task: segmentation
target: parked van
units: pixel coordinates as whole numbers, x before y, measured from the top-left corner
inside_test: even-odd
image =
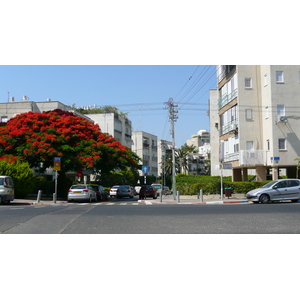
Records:
[[[9,203],[14,200],[14,186],[12,178],[9,176],[0,176],[0,204]]]

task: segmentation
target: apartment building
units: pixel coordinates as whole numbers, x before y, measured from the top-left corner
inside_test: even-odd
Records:
[[[206,130],[200,130],[197,132],[198,133],[193,135],[190,137],[192,138],[187,140],[187,145],[190,146],[194,145],[195,147],[199,148],[199,147],[204,145],[205,144],[209,144],[210,142],[210,133]]]
[[[125,146],[131,149],[132,145],[132,124],[130,120],[125,116],[115,113],[100,113],[98,114],[89,114],[85,116],[87,116],[91,119],[97,124],[98,124],[101,129],[102,132],[110,134]]]
[[[30,112],[28,111],[41,113],[44,111],[48,111],[52,110],[59,109],[72,112],[77,115],[83,117],[92,122],[94,122],[90,118],[81,114],[76,111],[71,107],[64,104],[58,101],[51,101],[51,99],[47,99],[46,101],[34,102],[36,101],[30,101],[27,96],[23,96],[23,98],[19,101],[15,101],[14,97],[11,97],[8,102],[0,103],[0,122],[6,122],[18,114],[25,113]]]
[[[250,172],[254,172],[258,181],[266,180],[268,178],[276,179],[283,173],[291,178],[296,176],[296,167],[295,158],[300,158],[300,66],[274,65],[218,65],[217,70],[217,79],[218,85],[217,90],[210,90],[210,122],[211,144],[211,175],[220,175],[217,165],[226,166],[226,172],[233,176],[233,181],[246,181]]]
[[[133,143],[131,148],[133,152],[135,152],[141,159],[142,157],[142,165],[148,167],[148,171],[147,175],[152,175],[157,177],[158,175],[158,153],[157,140],[157,136],[141,131],[133,131],[132,134],[132,141]],[[140,172],[140,176],[144,175],[144,174],[141,170]]]

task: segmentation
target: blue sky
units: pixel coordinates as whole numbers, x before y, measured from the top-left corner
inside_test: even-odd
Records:
[[[99,106],[110,105],[118,107],[120,111],[127,112],[134,130],[141,130],[155,135],[160,139],[171,140],[170,130],[170,122],[168,122],[168,112],[163,104],[173,97],[178,106],[178,120],[175,124],[175,132],[176,146],[180,147],[194,134],[203,129],[209,130],[209,119],[207,115],[209,94],[209,89],[216,88],[216,67],[211,65],[82,65],[1,65],[0,70],[0,102],[7,102],[9,97],[13,97],[19,102],[25,94],[32,101],[46,101],[47,97],[54,101],[59,101],[65,104],[80,106],[95,105]]]

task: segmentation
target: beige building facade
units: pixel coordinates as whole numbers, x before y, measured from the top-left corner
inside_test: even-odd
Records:
[[[142,166],[148,167],[148,171],[147,175],[152,175],[157,177],[158,175],[158,153],[157,136],[141,131],[133,131],[132,136],[132,142],[133,142],[131,150],[137,154],[142,160]],[[140,176],[141,176],[145,175],[141,170],[140,172]]]
[[[234,181],[246,181],[250,173],[256,175],[256,180],[277,179],[280,175],[285,174],[291,178],[296,177],[296,167],[295,158],[300,158],[300,66],[274,65],[218,65],[217,69],[218,89],[210,91],[211,165],[211,173],[219,176],[218,164],[232,166],[232,170],[225,171],[232,176]]]
[[[125,146],[131,149],[132,145],[132,124],[130,120],[125,116],[113,113],[103,113],[99,114],[89,114],[85,116],[87,116],[91,119],[97,124],[98,124],[100,128],[103,133],[107,133],[111,135]]]

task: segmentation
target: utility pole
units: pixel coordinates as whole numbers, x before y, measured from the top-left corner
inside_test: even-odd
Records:
[[[169,101],[164,104],[166,104],[169,111],[169,120],[171,123],[171,128],[170,132],[172,136],[172,181],[173,197],[175,201],[177,196],[176,183],[176,175],[175,156],[175,138],[174,123],[177,121],[178,117],[176,114],[178,113],[178,110],[175,110],[175,107],[178,107],[178,105],[175,105],[174,102],[173,98],[169,98]]]

